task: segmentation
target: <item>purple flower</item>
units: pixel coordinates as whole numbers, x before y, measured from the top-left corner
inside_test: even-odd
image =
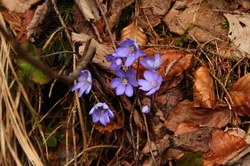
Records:
[[[126,40],[119,43],[119,47],[120,46],[116,51],[117,58],[118,57],[125,57],[127,58],[125,64],[125,66],[129,66],[133,64],[133,62],[139,58],[140,57],[145,55],[147,54],[143,51],[139,50],[139,46],[138,45],[135,41],[129,38],[126,38]]]
[[[116,53],[111,53],[113,54],[108,54],[106,59],[107,59],[108,62],[111,62],[110,68],[113,69],[120,69],[122,65],[122,59],[120,57],[116,57]]]
[[[148,105],[143,105],[141,109],[142,113],[146,114],[150,112],[150,106]]]
[[[76,89],[80,89],[78,94],[78,98],[79,96],[80,98],[85,91],[85,94],[88,94],[90,92],[92,85],[92,80],[91,73],[87,70],[82,70],[80,73],[79,77],[78,78],[78,83],[76,84],[75,85],[71,90],[71,91],[75,91]]]
[[[145,71],[144,73],[145,81],[144,79],[140,79],[138,82],[138,84],[142,87],[138,88],[144,91],[149,91],[145,94],[148,95],[150,95],[154,93],[159,89],[162,82],[162,76],[158,75],[154,70],[150,71]]]
[[[125,93],[128,97],[131,97],[133,94],[133,87],[131,86],[137,87],[138,85],[138,84],[135,78],[135,73],[132,69],[128,69],[126,72],[126,73],[122,70],[116,70],[116,74],[118,77],[113,79],[110,84],[110,85],[112,88],[116,88],[116,93],[117,95],[121,95]]]
[[[114,116],[114,115],[106,103],[98,103],[96,104],[95,104],[91,110],[90,109],[89,115],[92,115],[92,120],[94,123],[100,121],[100,123],[101,123],[105,126],[107,125],[105,124],[110,122],[109,117],[113,118]]]
[[[162,60],[161,56],[158,54],[156,54],[154,59],[151,57],[146,57],[145,60],[140,60],[141,65],[142,65],[146,68],[151,70],[155,70],[159,69],[161,64]]]

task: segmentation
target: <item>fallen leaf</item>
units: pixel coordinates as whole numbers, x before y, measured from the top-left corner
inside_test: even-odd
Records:
[[[190,122],[195,125],[200,125],[204,126],[221,128],[228,124],[230,115],[228,109],[226,108],[222,108],[220,107],[213,110],[207,109],[201,109],[195,108],[191,105],[194,103],[188,100],[184,100],[183,102],[179,103],[176,107],[170,114],[166,121],[165,120],[164,126],[170,130],[175,132],[181,122]]]
[[[120,115],[116,115],[117,121],[118,122],[113,121],[113,120],[109,123],[107,123],[107,126],[103,126],[102,124],[98,123],[95,124],[95,129],[99,131],[99,132],[103,134],[103,133],[108,132],[112,132],[113,130],[120,129],[124,127],[124,121]]]
[[[229,23],[229,29],[228,36],[237,48],[249,54],[250,54],[250,49],[249,44],[250,46],[250,40],[248,37],[250,34],[250,26],[249,19],[250,21],[250,16],[249,14],[241,15],[235,15],[227,13],[224,14],[227,19]]]
[[[81,12],[87,21],[93,20],[95,21],[99,19],[99,15],[98,8],[96,6],[94,1],[82,0],[75,0],[75,2],[78,6]]]
[[[178,126],[175,132],[174,131],[174,136],[177,136],[187,133],[199,130],[201,128],[197,125],[193,125],[193,123],[189,122],[181,122]]]
[[[222,35],[226,35],[228,30],[221,28],[220,23],[225,20],[223,16],[218,12],[214,12],[214,8],[215,9],[227,10],[225,1],[210,0],[210,1],[195,0],[191,1],[176,1],[171,10],[166,15],[163,20],[167,25],[170,31],[179,35],[184,35],[185,31],[184,26],[198,41],[202,42],[206,42],[211,40],[217,37],[222,37]],[[180,22],[176,19],[179,18]]]
[[[99,43],[99,42],[94,39],[91,40],[91,45],[95,46],[96,48],[96,54],[92,60],[92,62],[96,64],[102,68],[108,70],[112,70],[108,67],[110,66],[110,62],[107,62],[106,58],[107,54],[114,52],[113,48],[110,47]],[[71,36],[73,41],[73,42],[77,42],[82,44],[79,48],[79,53],[81,54],[83,52],[86,41],[91,37],[87,35],[82,33],[79,34],[72,32]]]
[[[210,148],[208,145],[209,142],[213,131],[214,129],[210,127],[202,127],[197,130],[186,133],[178,136],[174,136],[171,141],[172,142],[174,147],[181,147],[182,149],[194,151],[199,151],[206,152],[210,150]]]
[[[229,91],[229,95],[230,94],[233,101],[233,103],[232,105],[235,110],[236,108],[236,110],[239,115],[246,116],[250,117],[250,83],[249,85],[250,79],[250,73],[247,74],[239,79],[239,80],[235,82]]]
[[[206,108],[210,108],[214,109],[215,107],[215,99],[214,84],[213,79],[208,70],[207,67],[203,66],[202,65],[199,69],[194,72],[194,76],[195,78],[193,94],[194,101],[193,106],[196,107]]]
[[[35,40],[36,39],[40,37],[40,35],[46,31],[50,24],[56,20],[57,19],[53,17],[54,9],[52,4],[51,1],[47,0],[43,3],[43,4],[38,6],[35,11],[34,16],[33,16],[31,21],[28,25],[26,29],[27,30],[26,34],[29,41],[34,42]]]
[[[215,165],[226,164],[228,160],[229,160],[234,157],[234,155],[238,153],[243,149],[248,146],[249,146],[245,139],[238,136],[232,135],[231,135],[227,132],[225,132],[220,129],[215,129],[213,132],[211,140],[209,144],[211,148],[211,151],[204,154],[204,166],[211,166]]]
[[[109,2],[111,3],[110,4],[108,8],[107,14],[108,20],[108,24],[111,30],[113,30],[115,26],[119,23],[121,14],[123,9],[130,5],[135,1],[133,0],[122,0],[124,1],[117,0],[113,0]]]
[[[142,0],[140,6],[143,11],[143,12],[142,16],[140,16],[144,23],[145,22],[147,23],[144,24],[148,24],[148,22],[144,21],[146,16],[150,24],[150,26],[154,27],[158,25],[161,21],[162,18],[166,13],[169,9],[171,1],[161,0]],[[149,27],[148,25],[146,26]]]
[[[139,45],[145,45],[147,42],[147,37],[144,33],[143,29],[139,26],[134,23],[136,22],[133,22],[126,27],[121,30],[121,34],[120,41],[126,40],[126,38],[130,38],[138,42]]]
[[[30,7],[35,4],[41,1],[42,0],[1,0],[0,4],[6,8],[11,11],[13,11],[17,13],[23,13],[28,10],[29,10]]]
[[[158,154],[158,155],[163,153],[169,146],[170,148],[170,139],[169,141],[170,135],[166,134],[164,137],[154,142],[155,141],[151,141],[151,150],[155,153],[153,154]],[[142,153],[150,153],[150,151],[148,141],[142,150]]]

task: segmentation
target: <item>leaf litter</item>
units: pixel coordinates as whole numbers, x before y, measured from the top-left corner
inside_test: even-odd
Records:
[[[62,75],[69,75],[76,70],[87,55],[85,50],[95,46],[96,51],[92,60],[88,64],[86,69],[93,73],[93,87],[89,94],[85,94],[80,98],[70,90],[74,85],[65,86],[57,81],[51,82],[47,75],[33,72],[38,70],[29,71],[30,78],[19,74],[20,82],[12,82],[8,79],[14,77],[17,72],[28,70],[28,65],[19,66],[3,78],[8,85],[12,97],[16,97],[13,107],[20,111],[14,113],[23,119],[30,118],[28,122],[20,121],[20,126],[25,127],[25,134],[30,136],[31,149],[40,155],[40,159],[30,153],[25,152],[21,142],[15,143],[19,136],[15,133],[13,137],[4,138],[6,143],[11,143],[17,151],[1,142],[1,149],[8,153],[0,153],[0,160],[9,165],[25,161],[32,162],[32,158],[36,157],[35,163],[48,163],[56,165],[70,164],[101,165],[202,165],[207,166],[236,163],[245,163],[243,159],[249,157],[247,151],[249,147],[249,80],[249,41],[247,37],[249,32],[249,3],[245,1],[175,1],[150,0],[136,1],[129,0],[121,2],[116,0],[100,1],[82,1],[68,2],[69,6],[59,2],[48,5],[51,1],[23,1],[11,0],[8,5],[5,1],[1,3],[5,9],[0,12],[19,44],[27,42],[35,44],[35,54],[41,54],[40,49],[46,43],[43,53],[48,54],[46,58],[39,61],[47,64]],[[135,80],[145,78],[148,82],[161,84],[160,89],[154,89],[154,94],[148,96],[144,90],[147,86],[143,84],[139,88],[134,84],[134,97],[116,94],[121,89],[115,90],[109,86],[117,71],[110,69],[110,62],[106,58],[111,53],[117,64],[125,62],[124,56],[139,56],[133,63],[132,67],[122,66],[121,71],[127,68],[136,72]],[[106,120],[107,115],[101,117],[100,122],[92,123],[88,112],[97,102],[105,102],[114,115]],[[139,64],[141,60],[146,60],[145,56],[139,57],[145,53],[147,57],[154,58],[157,53],[161,56],[161,63],[159,69],[150,69],[151,75],[144,74],[150,70]],[[22,100],[24,93],[20,94],[20,83],[26,86],[25,90],[29,97],[25,97],[34,109],[36,118],[32,119],[30,114],[23,112],[26,108]],[[14,50],[7,55],[12,62],[18,64],[18,51]],[[8,126],[14,122],[7,116],[3,119],[4,111],[0,114],[1,122]],[[49,140],[53,135],[53,142],[42,144],[40,140],[44,131]],[[3,63],[0,71],[9,71],[9,66]],[[56,56],[65,59],[66,64],[59,64]],[[58,27],[65,30],[63,35],[56,35]],[[131,76],[128,72],[126,77],[119,76],[125,83]],[[3,109],[7,106],[8,102],[0,97]],[[126,46],[132,41],[136,41],[129,50]],[[40,131],[35,126],[37,118],[39,121]],[[17,158],[14,153],[19,154],[21,152],[25,154]],[[95,116],[106,111],[99,109]],[[142,112],[142,108],[147,108],[147,112]],[[12,133],[17,129],[10,127]],[[158,76],[156,80],[152,81],[154,76]],[[101,119],[105,119],[105,127]],[[38,88],[40,93],[34,93]],[[8,131],[3,129],[3,135]],[[46,28],[53,28],[49,32]],[[123,41],[130,41],[126,45]],[[31,131],[29,125],[34,126]],[[57,46],[55,41],[60,41]],[[29,83],[25,84],[25,78]],[[2,45],[1,50],[6,47]],[[128,52],[124,54],[125,48]]]

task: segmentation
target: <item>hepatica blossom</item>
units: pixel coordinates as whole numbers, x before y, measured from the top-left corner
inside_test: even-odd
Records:
[[[80,89],[78,94],[78,98],[79,96],[80,98],[85,91],[85,94],[88,94],[90,92],[92,85],[92,80],[91,73],[87,70],[83,70],[79,73],[81,74],[79,75],[77,84],[75,84],[75,86],[70,90],[72,91],[76,91],[74,90]]]
[[[149,91],[145,94],[148,95],[150,95],[154,93],[159,89],[162,82],[162,76],[158,75],[154,70],[150,71],[145,71],[144,74],[145,79],[140,79],[138,82],[138,84],[142,87],[138,88],[144,91]]]
[[[136,60],[140,57],[145,55],[147,54],[143,51],[139,50],[139,47],[137,43],[133,40],[129,38],[126,38],[126,40],[119,43],[120,48],[117,48],[116,53],[117,57],[127,58],[125,64],[125,66],[131,66],[135,60]]]
[[[138,85],[138,84],[135,78],[135,73],[132,69],[128,69],[125,73],[123,70],[116,70],[116,74],[118,77],[113,79],[110,84],[110,85],[112,88],[116,88],[116,93],[117,95],[121,95],[125,93],[128,97],[131,97],[133,94],[133,87],[137,87]]]
[[[142,113],[146,114],[150,112],[150,106],[148,105],[143,105],[141,109]]]
[[[123,62],[121,58],[120,57],[116,57],[116,53],[111,53],[113,54],[108,54],[106,59],[107,59],[108,62],[111,62],[110,68],[113,69],[120,69],[122,65],[122,61]]]
[[[94,123],[100,121],[100,123],[104,125],[105,127],[107,123],[110,123],[110,118],[109,120],[110,116],[112,119],[114,116],[114,115],[106,103],[98,103],[96,104],[95,104],[91,110],[90,109],[89,115],[92,115],[92,120]]]
[[[154,59],[151,57],[147,57],[143,60],[140,60],[141,65],[142,65],[146,68],[151,70],[155,70],[159,69],[161,64],[162,60],[161,56],[158,54],[156,54]]]

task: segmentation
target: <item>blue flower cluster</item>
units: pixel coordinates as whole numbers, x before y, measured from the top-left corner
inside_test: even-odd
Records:
[[[146,68],[148,70],[144,72],[144,78],[146,79],[139,79],[138,82],[135,78],[136,74],[134,70],[130,69],[125,69],[130,66],[138,59],[146,54],[145,52],[140,50],[138,44],[133,40],[129,38],[126,38],[126,40],[119,43],[119,47],[116,51],[115,53],[109,54],[106,58],[108,62],[111,62],[110,68],[115,70],[115,73],[117,77],[112,80],[110,84],[111,88],[116,88],[116,95],[121,95],[125,93],[128,97],[129,97],[133,96],[134,92],[133,87],[137,87],[139,85],[141,86],[138,88],[144,91],[147,91],[146,95],[150,95],[154,93],[159,89],[162,82],[162,76],[159,75],[156,71],[156,70],[160,68],[161,63],[162,59],[160,55],[158,54],[155,55],[155,58],[147,57],[143,60],[140,60],[140,64]],[[126,67],[122,68],[123,64]],[[125,62],[124,64],[122,63]]]

